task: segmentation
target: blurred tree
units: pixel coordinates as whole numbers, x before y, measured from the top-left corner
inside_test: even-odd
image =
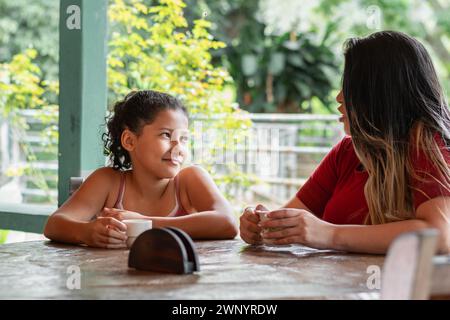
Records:
[[[35,61],[42,71],[44,79],[53,80],[57,80],[58,76],[58,58],[59,48],[58,44],[59,14],[59,0],[0,0],[0,62],[10,61],[14,55],[24,52],[27,49],[33,48],[37,50],[38,54]]]
[[[420,0],[354,0],[350,1],[342,0],[322,0],[318,12],[321,17],[332,17],[339,26],[338,32],[334,36],[342,42],[347,38],[353,36],[363,36],[379,30],[392,30],[401,31],[415,37],[425,45],[431,54],[447,96],[450,100],[450,0],[430,0],[426,1]],[[311,24],[321,20],[311,15]]]
[[[40,147],[43,149],[42,153],[49,153],[56,158],[57,150],[57,140],[58,136],[55,124],[57,121],[57,105],[52,104],[46,97],[56,97],[58,93],[58,86],[57,82],[51,81],[47,81],[42,78],[42,71],[36,63],[37,51],[33,49],[28,49],[21,53],[14,55],[10,61],[6,63],[0,63],[0,120],[5,120],[9,123],[12,133],[19,141],[19,145],[25,157],[26,164],[22,163],[9,163],[10,167],[4,172],[0,172],[0,175],[8,177],[26,174],[32,178],[31,183],[46,193],[44,201],[57,201],[51,197],[49,184],[40,168],[35,164],[38,159],[37,153],[33,149],[30,143],[25,140],[25,131],[29,129],[29,125],[21,112],[23,110],[35,109],[40,111],[39,119],[41,123]]]
[[[301,33],[293,29],[277,35],[270,32],[270,26],[266,25],[259,16],[260,6],[260,1],[228,0],[229,1],[206,0],[196,1],[188,0],[187,16],[191,18],[206,15],[213,21],[214,26],[212,30],[214,37],[226,43],[227,47],[216,53],[216,61],[226,66],[235,81],[238,101],[242,107],[251,112],[312,112],[312,99],[316,97],[325,106],[329,106],[331,98],[330,93],[335,86],[335,82],[338,77],[338,66],[334,58],[334,54],[327,46],[327,39],[331,32],[332,24],[319,41],[313,41],[311,34]]]
[[[188,16],[209,15],[214,23],[212,34],[229,45],[218,55],[236,81],[239,101],[251,111],[311,111],[311,97],[318,97],[327,107],[333,95],[327,96],[326,91],[339,85],[340,75],[336,72],[336,63],[342,67],[342,43],[350,36],[363,36],[381,29],[390,29],[404,32],[416,37],[429,48],[446,92],[450,98],[450,0],[350,0],[310,0],[299,7],[298,3],[288,0],[281,3],[275,0],[256,0],[252,1],[238,0],[189,0]],[[267,71],[271,62],[278,66],[282,58],[276,46],[280,44],[279,38],[287,39],[287,26],[291,28],[290,34],[300,41],[309,41],[312,45],[289,51],[292,57],[296,52],[297,60],[305,58],[312,52],[312,67],[312,71],[292,68],[285,62],[281,75],[289,74],[288,79],[273,77]],[[289,92],[287,101],[277,100],[277,96],[283,98],[285,92]],[[296,106],[300,99],[303,109],[298,109],[286,106]],[[271,83],[276,84],[280,81],[285,85],[272,88]],[[324,75],[329,82],[316,81]],[[281,29],[285,34],[273,35]],[[321,66],[326,66],[322,71],[316,72]],[[256,70],[252,75],[245,72]],[[292,79],[293,69],[296,76]],[[268,50],[267,46],[275,46]],[[274,51],[277,55],[272,59]],[[290,81],[296,78],[300,81]],[[273,91],[279,94],[272,95]]]
[[[8,235],[8,231],[6,230],[0,230],[0,244],[6,243],[5,242],[6,240]]]

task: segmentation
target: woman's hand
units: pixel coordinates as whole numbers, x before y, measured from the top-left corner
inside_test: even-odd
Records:
[[[113,208],[106,208],[105,206],[99,216],[104,217],[111,217],[116,219],[120,221],[128,219],[149,219],[149,217],[136,212],[125,210]]]
[[[125,224],[112,217],[100,217],[95,220],[91,222],[87,223],[86,228],[84,234],[82,238],[82,242],[87,245],[92,247],[96,247],[114,249],[126,248],[126,242],[127,238],[126,231],[127,228]]]
[[[246,242],[250,244],[262,244],[262,239],[260,235],[262,229],[257,225],[260,221],[259,215],[254,211],[267,211],[269,210],[262,205],[259,205],[255,208],[247,207],[244,211],[240,218],[240,235],[242,239]]]
[[[283,208],[278,210],[271,211],[267,216],[268,220],[259,222],[259,227],[263,229],[270,228],[285,228],[278,231],[265,231],[261,234],[263,238],[271,241],[271,243],[278,244],[292,244],[296,243],[319,249],[333,248],[334,225],[326,222],[320,219],[310,212],[302,209]]]

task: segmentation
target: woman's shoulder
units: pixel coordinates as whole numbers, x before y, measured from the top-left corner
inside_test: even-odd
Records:
[[[431,151],[432,150],[429,145],[425,143],[421,144],[417,142],[417,140],[413,138],[411,144],[410,155],[412,164],[415,169],[421,169],[428,170],[434,166],[430,157]],[[450,164],[450,149],[443,137],[439,132],[433,134],[434,141],[440,152],[447,164]]]
[[[351,158],[355,158],[357,156],[356,155],[351,137],[346,135],[334,146],[330,152],[331,153],[335,156],[336,160],[339,160]]]
[[[449,157],[450,153],[450,147],[446,141],[441,133],[437,132],[434,134],[434,138],[440,150],[446,158]],[[448,159],[447,160],[448,162]]]
[[[344,148],[345,148],[345,150],[349,149],[350,147],[353,148],[353,144],[351,136],[347,135],[345,135],[337,144],[336,146],[341,149]]]

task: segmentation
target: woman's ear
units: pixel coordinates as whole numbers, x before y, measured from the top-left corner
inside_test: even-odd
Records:
[[[137,138],[135,134],[133,132],[126,128],[122,133],[121,138],[121,143],[123,148],[129,152],[134,150],[136,143]]]

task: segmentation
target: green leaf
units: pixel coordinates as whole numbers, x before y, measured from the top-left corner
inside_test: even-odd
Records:
[[[274,75],[278,75],[284,70],[285,66],[285,55],[281,52],[276,52],[271,55],[271,56],[269,64],[268,72]]]
[[[255,74],[258,69],[258,61],[256,56],[251,54],[247,54],[242,56],[242,61],[241,65],[242,67],[242,71],[245,76],[251,76]]]

